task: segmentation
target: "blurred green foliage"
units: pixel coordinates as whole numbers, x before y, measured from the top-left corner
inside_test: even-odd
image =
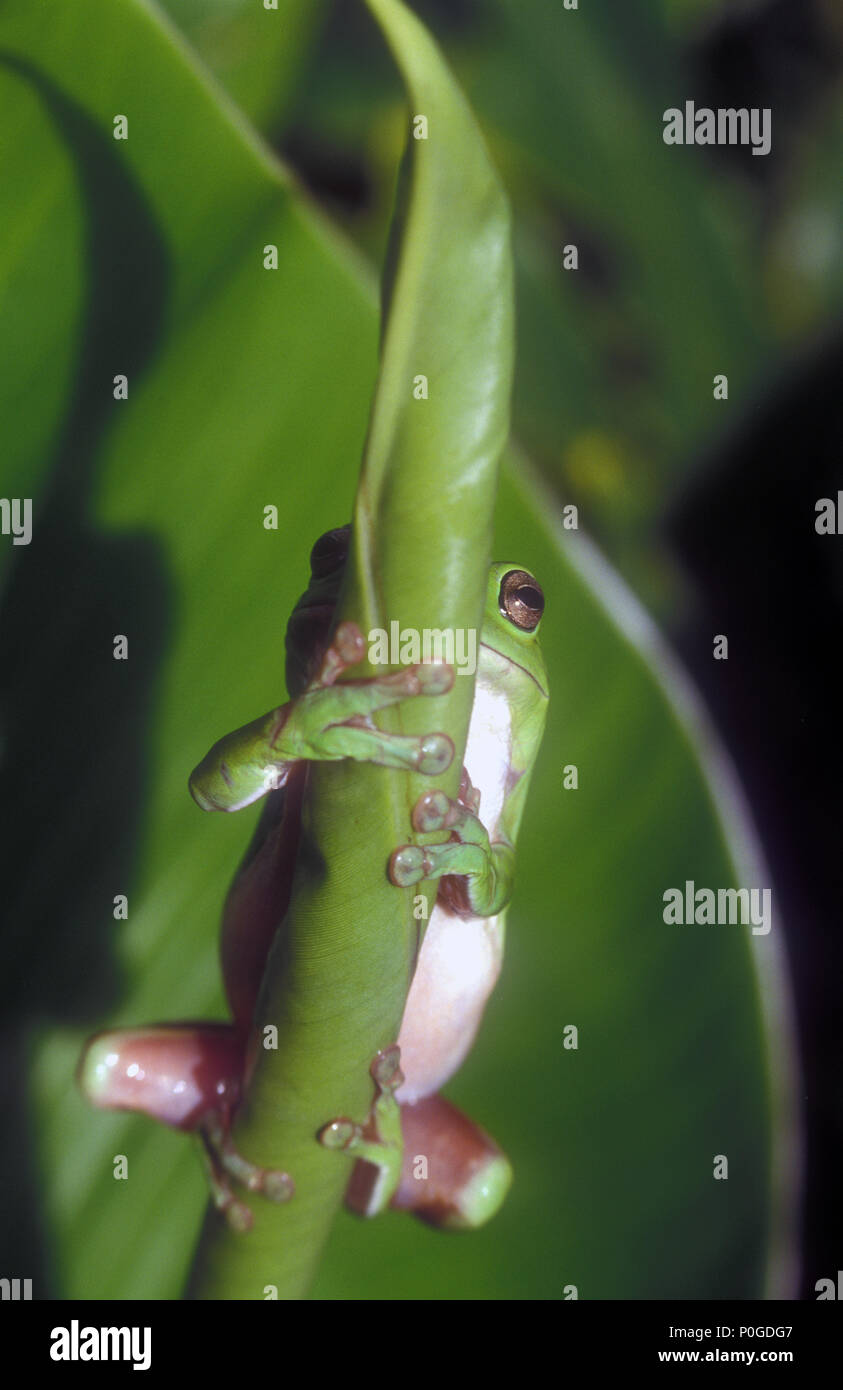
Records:
[[[513,427],[549,480],[583,508],[588,524],[654,611],[668,615],[683,601],[680,584],[658,547],[658,520],[721,437],[753,410],[777,371],[838,318],[843,302],[842,198],[838,173],[843,157],[843,86],[839,83],[843,33],[839,8],[814,0],[795,11],[780,3],[758,3],[740,10],[708,1],[660,5],[641,0],[564,11],[556,0],[491,0],[483,4],[425,0],[416,7],[446,41],[448,55],[482,122],[515,207],[518,345]],[[372,29],[357,4],[336,3],[286,122],[271,131],[363,247],[377,257],[383,245],[401,129],[401,89],[389,64],[372,55]],[[767,159],[701,148],[678,150],[661,142],[663,110],[705,90],[703,54],[727,17],[738,32],[723,104],[773,104],[773,153]],[[721,371],[729,374],[730,406],[713,400],[712,378]],[[562,271],[563,247],[574,242],[579,248],[579,272]],[[352,174],[361,193],[356,203],[336,197]]]

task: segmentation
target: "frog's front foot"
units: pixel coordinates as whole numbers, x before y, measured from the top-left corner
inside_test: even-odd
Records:
[[[411,665],[391,674],[338,683],[338,677],[365,658],[367,645],[361,631],[354,622],[340,623],[314,680],[301,695],[219,740],[191,774],[189,790],[202,810],[236,811],[287,783],[292,764],[301,761],[337,761],[347,759],[433,775],[441,774],[451,763],[455,748],[448,734],[435,732],[419,736],[404,735],[381,730],[374,723],[372,714],[413,697],[442,695],[452,688],[455,673],[451,664],[433,662]]]
[[[388,1207],[399,1185],[403,1151],[400,1107],[394,1095],[404,1080],[400,1067],[400,1049],[395,1045],[377,1053],[369,1069],[376,1087],[376,1096],[368,1120],[362,1125],[346,1117],[335,1118],[320,1129],[318,1138],[323,1147],[344,1152],[378,1169],[377,1180],[370,1185],[366,1207],[359,1214],[369,1216],[376,1215]]]
[[[489,835],[478,815],[478,795],[464,776],[459,799],[453,800],[440,790],[427,791],[418,799],[412,814],[413,829],[422,834],[446,830],[450,832],[450,839],[440,844],[426,845],[402,845],[395,850],[389,859],[388,874],[392,883],[401,887],[409,887],[425,879],[460,878],[464,880],[463,891],[447,895],[454,899],[450,904],[456,911],[479,916],[493,916],[503,908],[511,895],[515,852],[507,842],[490,843]]]
[[[236,1196],[232,1186],[232,1181],[276,1203],[286,1202],[295,1194],[293,1179],[284,1171],[264,1168],[245,1159],[235,1148],[226,1124],[221,1120],[214,1119],[201,1124],[198,1133],[205,1167],[214,1204],[234,1231],[241,1233],[249,1231],[253,1224],[253,1216],[249,1207]]]
[[[454,668],[444,663],[419,663],[390,674],[336,684],[338,676],[364,658],[367,649],[362,633],[354,622],[340,623],[313,685],[288,710],[277,736],[278,743],[300,757],[317,761],[348,759],[435,775],[447,769],[453,758],[453,743],[445,733],[435,733],[419,736],[404,736],[379,730],[371,720],[374,713],[415,696],[444,694],[454,686]]]

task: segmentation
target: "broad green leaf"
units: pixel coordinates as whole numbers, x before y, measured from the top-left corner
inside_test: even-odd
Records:
[[[0,110],[0,293],[4,325],[0,411],[7,443],[0,492],[37,499],[32,546],[2,545],[3,791],[4,970],[14,1028],[11,1075],[34,1080],[34,1102],[12,1110],[4,1179],[18,1196],[3,1267],[37,1270],[36,1294],[135,1298],[179,1295],[206,1197],[189,1143],[143,1120],[92,1113],[74,1091],[72,1073],[83,1037],[95,1027],[179,1017],[223,1017],[215,942],[221,900],[250,832],[252,816],[203,817],[187,798],[185,776],[212,739],[280,698],[283,624],[304,583],[311,540],[350,515],[377,366],[377,311],[369,271],[299,196],[146,5],[99,0],[32,6],[12,0],[1,12]],[[441,1237],[398,1215],[365,1225],[341,1216],[313,1292],[327,1298],[555,1298],[572,1282],[583,1297],[756,1296],[768,1270],[785,1291],[793,1201],[788,1018],[776,951],[779,931],[754,939],[741,927],[665,927],[661,894],[688,878],[709,887],[770,882],[747,849],[753,834],[695,710],[667,695],[659,650],[647,622],[554,532],[555,503],[519,465],[508,474],[499,502],[495,552],[534,568],[549,596],[543,639],[552,678],[551,723],[523,829],[505,969],[477,1046],[451,1091],[513,1157],[517,1183],[501,1215],[477,1236]],[[112,662],[112,636],[129,633],[130,662]],[[129,401],[112,401],[112,376],[130,374]],[[562,791],[561,767],[579,764],[580,790]],[[130,140],[112,141],[111,118],[128,112]],[[729,1182],[712,1180],[713,1156],[730,1156]],[[112,898],[129,894],[129,922],[112,919]],[[113,1155],[129,1156],[129,1182],[113,1181]],[[262,269],[265,244],[279,245],[279,270]],[[265,505],[279,505],[280,531],[263,529]],[[566,1024],[580,1028],[578,1052],[560,1046]]]
[[[163,7],[238,106],[259,131],[270,134],[287,110],[300,80],[301,68],[325,8],[321,0],[276,0],[275,8],[268,9],[258,0],[163,0]]]
[[[91,0],[82,7],[8,5],[0,17],[4,158],[4,422],[16,421],[4,471],[3,495],[35,495],[37,533],[30,548],[1,548],[10,576],[2,612],[4,644],[30,656],[3,673],[4,790],[17,815],[5,838],[7,987],[29,1039],[31,1023],[76,1022],[74,1033],[52,1032],[39,1062],[49,1124],[40,1160],[48,1176],[43,1202],[58,1256],[49,1287],[85,1295],[175,1295],[182,1283],[206,1194],[194,1154],[183,1138],[144,1123],[92,1114],[74,1090],[73,1072],[83,1034],[106,1022],[224,1015],[215,943],[223,894],[246,843],[252,818],[202,817],[186,793],[186,775],[214,738],[282,698],[284,626],[307,577],[307,553],[317,534],[349,517],[377,362],[377,325],[370,280],[317,216],[294,201],[283,173],[217,99],[193,63],[146,6]],[[115,1152],[129,1156],[133,1199],[109,1176]],[[61,785],[71,790],[62,820],[43,817]],[[113,114],[128,113],[130,138],[121,144],[111,136]],[[129,662],[111,660],[114,633],[129,635]],[[130,897],[126,928],[112,918],[114,893]],[[112,400],[112,376],[129,374],[129,401]],[[263,269],[264,245],[279,246],[279,270]],[[262,527],[266,505],[279,508],[279,531]],[[22,1212],[20,1239],[28,1247],[32,1224]],[[18,1162],[25,1173],[35,1162],[23,1145]],[[53,700],[61,690],[62,717],[53,721]],[[127,1219],[115,1242],[116,1210]]]

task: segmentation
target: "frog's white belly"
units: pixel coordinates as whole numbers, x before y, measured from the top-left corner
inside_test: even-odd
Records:
[[[405,1009],[399,1037],[404,1082],[396,1094],[401,1103],[411,1103],[438,1091],[461,1065],[474,1040],[486,1003],[500,972],[503,942],[503,917],[461,919],[437,904],[431,914]],[[483,683],[478,675],[464,763],[474,786],[481,791],[479,814],[493,841],[503,804],[510,761],[510,712],[506,698]]]

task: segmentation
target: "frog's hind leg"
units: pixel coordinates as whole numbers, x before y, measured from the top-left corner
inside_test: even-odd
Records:
[[[237,1152],[230,1135],[232,1118],[241,1098],[245,1042],[243,1034],[231,1025],[207,1023],[169,1023],[98,1034],[88,1042],[79,1064],[78,1079],[85,1096],[98,1107],[140,1112],[174,1128],[198,1134],[214,1201],[235,1230],[248,1230],[252,1223],[251,1211],[231,1191],[231,1180],[273,1201],[286,1201],[293,1193],[293,1181],[286,1173],[254,1165]]]
[[[403,1157],[400,1179],[391,1203],[392,1208],[409,1211],[428,1224],[444,1230],[459,1231],[478,1228],[496,1214],[504,1200],[512,1180],[511,1165],[493,1140],[453,1105],[437,1094],[414,1103],[401,1105]],[[375,1175],[369,1163],[357,1163],[345,1197],[353,1211],[366,1212]]]
[[[229,1134],[229,1121],[227,1117],[207,1119],[199,1128],[198,1133],[202,1157],[213,1201],[233,1230],[243,1232],[250,1230],[253,1223],[253,1216],[248,1206],[236,1197],[232,1187],[232,1181],[274,1202],[287,1202],[294,1193],[294,1183],[286,1172],[261,1167],[244,1158],[235,1148]]]

